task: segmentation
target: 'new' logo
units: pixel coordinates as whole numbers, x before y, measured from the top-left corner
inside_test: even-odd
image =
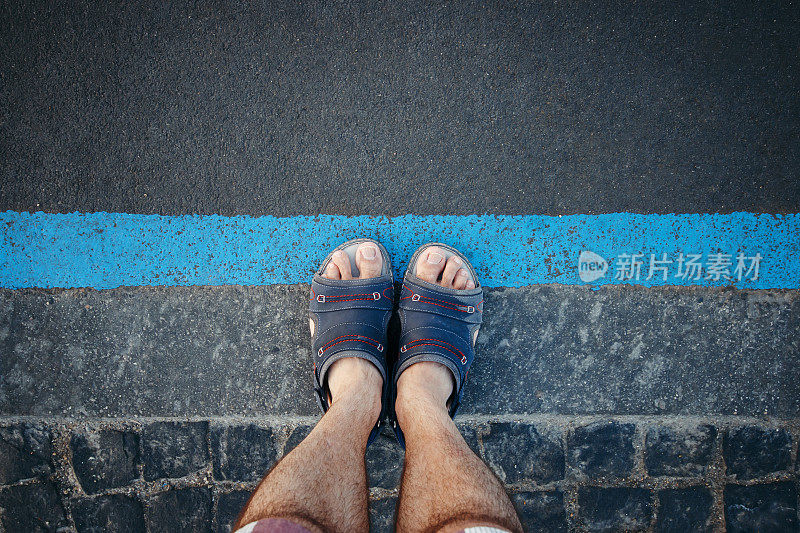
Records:
[[[579,277],[584,282],[591,282],[604,277],[608,269],[608,262],[601,256],[591,251],[583,250],[579,256],[578,265]]]

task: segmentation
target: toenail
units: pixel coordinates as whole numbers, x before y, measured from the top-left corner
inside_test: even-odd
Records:
[[[467,275],[466,271],[462,270],[459,270],[457,274],[460,277],[466,277]]]
[[[471,280],[467,282],[466,288],[469,289],[474,289],[475,287],[475,285]]]
[[[442,255],[436,252],[430,252],[427,259],[427,262],[431,264],[440,264],[444,258],[443,257]]]
[[[370,260],[375,258],[376,256],[376,251],[374,246],[364,246],[361,251],[364,258]]]
[[[453,260],[455,264],[459,264],[458,265],[462,264],[462,260],[459,257],[455,256],[454,256]]]

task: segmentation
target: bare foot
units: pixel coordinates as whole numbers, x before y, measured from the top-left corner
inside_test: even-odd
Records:
[[[360,358],[350,357],[334,361],[327,373],[327,384],[330,391],[332,403],[347,397],[356,397],[360,401],[370,403],[376,408],[376,419],[380,411],[382,384],[383,380],[379,371],[371,362]],[[335,253],[322,276],[328,279],[365,279],[379,276],[383,266],[383,259],[380,251],[374,243],[366,242],[360,244],[356,252],[356,266],[360,276],[354,278],[349,256],[341,250]]]
[[[395,408],[401,427],[407,409],[420,402],[435,406],[446,411],[449,399],[455,387],[455,379],[451,371],[445,366],[439,363],[423,361],[412,365],[403,372],[398,380]],[[432,246],[423,251],[417,260],[415,274],[422,280],[456,290],[468,290],[476,287],[468,272],[463,266],[463,261],[455,254],[445,260],[446,254],[440,247]]]

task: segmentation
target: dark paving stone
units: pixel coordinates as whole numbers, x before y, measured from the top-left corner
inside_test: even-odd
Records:
[[[369,509],[370,531],[373,533],[394,533],[395,513],[397,498],[392,497],[369,501]]]
[[[797,489],[792,482],[781,482],[769,484],[746,486],[727,485],[724,494],[725,518],[728,533],[747,532],[772,533],[794,531],[798,531],[798,524]]]
[[[697,426],[685,427],[659,426],[649,428],[646,434],[645,449],[645,463],[648,473],[652,476],[700,476],[704,474],[708,465],[712,462],[717,431],[714,426],[703,424]]]
[[[52,452],[51,437],[49,429],[42,425],[24,423],[20,423],[5,427],[0,427],[0,485],[12,483],[22,479],[37,477],[47,477],[51,472],[50,458]]]
[[[59,498],[56,486],[51,483],[36,483],[27,485],[7,487],[0,491],[0,517],[4,530],[10,533],[23,532],[54,532],[60,527],[67,525],[64,509]]]
[[[595,291],[580,287],[535,286],[516,289],[486,290],[486,312],[477,347],[478,355],[466,385],[463,414],[492,415],[514,413],[675,415],[690,413],[791,418],[800,416],[800,382],[784,369],[800,367],[800,350],[795,341],[800,325],[800,291],[722,291],[714,289],[607,287]],[[0,291],[0,331],[8,330],[4,355],[0,360],[0,414],[110,416],[319,415],[309,387],[309,352],[306,285],[262,287],[210,287],[134,288],[103,291]]]
[[[579,489],[578,497],[579,513],[579,519],[583,528],[591,532],[630,531],[646,531],[649,527],[654,513],[652,495],[648,490],[631,488],[608,488],[587,487]]]
[[[210,432],[214,475],[216,480],[249,481],[260,480],[277,461],[279,450],[276,436],[271,428],[263,428],[253,424],[247,425],[219,426],[212,426]]]
[[[708,522],[712,512],[713,499],[708,489],[697,487],[683,489],[671,489],[659,491],[660,506],[656,526],[656,533],[684,533],[689,531],[696,532],[713,531],[713,526]]]
[[[187,488],[162,492],[151,497],[146,513],[146,522],[149,533],[211,532],[211,491],[206,488]]]
[[[72,514],[78,533],[100,533],[127,532],[134,533],[146,531],[142,504],[136,499],[123,495],[109,495],[79,500],[72,506]]]
[[[134,2],[112,7],[86,0],[67,5],[16,1],[4,8],[0,70],[4,73],[1,180],[0,209],[182,214],[187,213],[268,215],[454,213],[706,212],[796,210],[800,198],[796,136],[800,122],[796,111],[798,14],[792,2],[736,3],[722,9],[715,3],[578,4],[452,3],[430,10],[426,2],[355,2],[331,8],[327,2],[237,4],[215,9],[192,2],[177,4],[167,12]]]
[[[631,474],[634,464],[633,436],[635,431],[635,425],[613,422],[598,422],[585,426],[577,427],[568,434],[567,464],[579,475],[583,475],[593,479],[609,477],[614,478],[623,478]]]
[[[544,484],[564,478],[565,459],[561,436],[557,431],[542,431],[533,425],[514,422],[490,423],[490,432],[482,437],[486,461],[504,483],[514,483],[529,480]]]
[[[231,533],[239,515],[252,494],[250,491],[232,491],[234,492],[222,493],[218,497],[216,517],[215,521],[217,533]]]
[[[109,429],[102,429],[73,434],[71,440],[73,468],[84,491],[91,494],[111,488],[125,486],[138,477],[137,465],[139,458],[139,436],[129,431],[120,431]]]
[[[291,430],[290,434],[284,447],[283,456],[287,455],[308,436],[313,429],[314,426],[308,425],[299,425]]]
[[[746,426],[729,430],[723,437],[723,453],[728,474],[736,475],[738,479],[754,479],[771,473],[791,469],[791,435],[784,429],[771,429],[752,426]]]
[[[162,478],[179,478],[206,467],[209,462],[209,454],[207,440],[208,422],[173,422],[157,422],[146,425],[142,432],[142,458],[144,477],[147,481]]]
[[[477,427],[460,421],[456,417],[456,426],[467,444],[470,448],[477,456],[481,457],[482,455],[477,433]]]
[[[525,531],[529,533],[540,532],[567,532],[566,514],[563,495],[561,491],[551,492],[523,492],[510,495]]]
[[[404,452],[390,428],[382,428],[381,432],[376,439],[369,447],[366,452],[366,462],[369,486],[387,489],[394,489],[399,487],[404,461]]]

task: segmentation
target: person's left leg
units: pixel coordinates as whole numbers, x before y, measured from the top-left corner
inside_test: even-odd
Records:
[[[276,465],[263,479],[241,513],[236,525],[236,529],[263,518],[284,518],[314,531],[336,532],[368,531],[368,494],[365,461],[365,451],[369,435],[380,415],[383,380],[377,367],[365,359],[349,357],[334,362],[327,373],[327,386],[333,403],[306,439]],[[374,243],[366,242],[360,245],[356,254],[356,264],[360,279],[378,277],[383,270],[383,258]],[[353,280],[350,261],[344,252],[335,252],[322,277],[335,280]]]
[[[368,437],[380,414],[382,379],[377,369],[364,359],[347,358],[337,361],[331,368],[328,381],[334,403],[306,439],[276,465],[261,482],[240,515],[236,528],[264,518],[283,518],[301,525],[312,531],[335,532],[368,531],[368,492],[364,457]]]

